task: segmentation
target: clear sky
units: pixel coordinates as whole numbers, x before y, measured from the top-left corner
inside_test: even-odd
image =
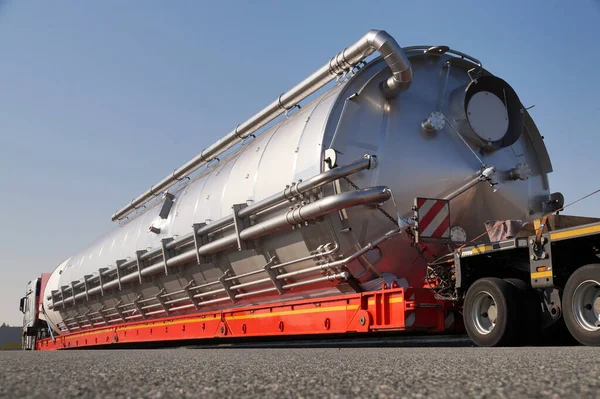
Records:
[[[0,320],[16,325],[22,323],[17,303],[30,279],[53,270],[58,263],[111,228],[110,216],[114,211],[287,90],[370,29],[385,29],[403,46],[421,44],[446,45],[479,58],[487,69],[511,83],[526,106],[536,106],[530,111],[546,141],[555,170],[551,177],[551,189],[565,193],[567,203],[600,187],[599,157],[600,143],[600,73],[600,3],[596,0],[550,1],[445,1],[238,1],[55,1],[49,2],[4,1],[0,9],[0,203],[2,226],[0,233]],[[572,207],[568,213],[600,217],[600,194]]]

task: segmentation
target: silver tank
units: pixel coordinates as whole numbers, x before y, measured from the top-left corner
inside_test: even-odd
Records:
[[[360,64],[307,102],[232,148],[213,159],[191,178],[185,178],[118,224],[114,229],[61,263],[52,274],[44,294],[44,310],[55,331],[71,331],[169,315],[377,289],[385,282],[397,281],[400,285],[422,286],[426,267],[404,232],[393,219],[411,217],[415,197],[450,198],[452,225],[464,229],[469,240],[484,232],[486,220],[530,220],[540,216],[551,197],[547,179],[552,167],[540,134],[510,85],[486,71],[476,59],[444,47],[415,46],[403,49],[413,71],[409,81],[395,96],[387,96],[381,85],[393,75],[385,55]],[[254,212],[243,212],[270,198],[270,203]],[[350,179],[327,177],[335,172]],[[286,201],[272,199],[283,192]],[[432,252],[444,248],[430,244]]]

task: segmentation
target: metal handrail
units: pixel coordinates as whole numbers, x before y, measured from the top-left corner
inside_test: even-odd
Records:
[[[278,275],[276,279],[284,279],[301,275],[313,272],[326,272],[344,266],[360,257],[370,250],[401,233],[401,229],[394,229],[366,245],[346,258],[309,268],[299,270]],[[346,271],[342,271],[337,273],[327,275],[313,279],[299,281],[282,285],[283,290],[324,281],[343,280],[350,278],[350,274]],[[194,304],[188,304],[166,309],[160,309],[152,312],[148,312],[143,315],[138,314],[125,317],[126,320],[152,315],[180,310],[197,306]],[[246,297],[259,294],[276,291],[277,287],[270,287],[261,290],[239,293],[235,295],[236,300]],[[248,283],[229,287],[237,290],[254,285],[259,285],[270,281],[270,279],[258,280]],[[211,296],[225,292],[225,288],[211,291],[199,293],[193,298]],[[204,306],[215,303],[230,300],[228,296],[200,302],[198,306]],[[167,304],[172,304],[189,300],[187,297],[183,297],[164,302]],[[106,324],[117,321],[120,319],[108,320],[103,322]],[[117,316],[117,314],[107,315],[108,316]],[[73,329],[80,328],[75,326]],[[94,323],[95,326],[100,323]]]
[[[354,161],[346,165],[337,167],[316,175],[310,178],[287,187],[283,190],[254,204],[242,209],[238,213],[238,217],[245,218],[257,214],[281,203],[285,201],[289,201],[305,193],[342,178],[361,171],[374,169],[377,164],[376,158],[366,153],[363,158]],[[171,250],[188,244],[194,240],[194,234],[201,236],[209,234],[221,229],[228,227],[233,224],[233,215],[228,215],[193,232],[166,243],[165,248]],[[116,268],[123,269],[134,266],[138,260],[135,257],[101,273],[103,277],[108,277],[116,273]],[[162,248],[158,247],[149,250],[140,256],[140,260],[145,261],[162,255]],[[81,281],[64,288],[65,293],[71,291],[72,287],[79,288],[84,287],[85,283]],[[88,284],[97,282],[100,276],[95,276],[86,280]],[[52,295],[48,295],[47,299],[52,300]]]
[[[282,95],[261,111],[243,123],[239,125],[231,132],[201,152],[195,157],[174,171],[112,215],[111,220],[116,221],[126,216],[139,207],[180,180],[214,159],[219,155],[255,132],[324,86],[340,74],[350,69],[376,51],[380,53],[392,72],[392,76],[381,84],[381,89],[388,98],[395,97],[399,92],[408,88],[412,80],[412,69],[409,61],[401,47],[387,32],[378,30],[371,30],[355,43],[337,54],[319,69],[300,83]]]
[[[361,205],[386,202],[390,197],[390,191],[385,187],[382,186],[338,194],[326,197],[311,203],[306,204],[262,222],[258,223],[240,231],[239,236],[243,241],[253,240],[278,231],[284,228],[303,223],[339,210]],[[165,270],[165,266],[170,267],[178,266],[191,261],[196,258],[197,254],[204,256],[219,252],[237,244],[237,234],[231,234],[210,242],[198,248],[193,249],[159,262],[143,269],[139,272],[142,276],[148,276]],[[136,271],[116,279],[109,281],[100,286],[93,287],[84,292],[56,301],[54,306],[62,305],[67,302],[71,301],[118,287],[122,284],[139,280],[139,275]]]

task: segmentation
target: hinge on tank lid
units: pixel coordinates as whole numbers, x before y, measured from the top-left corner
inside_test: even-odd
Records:
[[[168,267],[167,263],[169,258],[171,257],[171,253],[169,249],[166,246],[169,242],[175,240],[172,238],[165,238],[161,240],[161,246],[164,265],[165,275],[168,275]]]
[[[142,319],[145,319],[146,317],[145,313],[144,313],[142,308],[139,302],[142,300],[142,295],[138,295],[136,299],[133,301],[133,305],[134,305],[136,309],[139,313],[141,315]]]
[[[145,250],[140,250],[136,251],[136,261],[138,277],[139,283],[142,284],[142,277],[141,272],[143,268],[143,261],[141,258],[142,255],[148,251]]]
[[[235,297],[235,293],[231,290],[229,281],[226,281],[226,278],[231,276],[231,270],[228,269],[223,275],[219,277],[218,281],[220,282],[230,299],[235,303],[236,301]]]
[[[240,235],[241,231],[246,228],[250,227],[250,223],[249,218],[243,218],[243,219],[238,216],[240,210],[245,208],[248,206],[246,202],[241,204],[234,204],[232,207],[233,213],[233,217],[235,232],[237,239],[238,247],[238,251],[247,250],[253,249],[253,243],[250,241],[245,241],[241,239]]]
[[[84,275],[83,279],[85,295],[86,297],[86,301],[89,301],[89,295],[88,291],[89,289],[88,284],[88,280],[94,275]]]
[[[199,253],[199,248],[207,243],[208,243],[208,238],[205,236],[199,236],[197,231],[207,225],[206,223],[196,223],[192,225],[193,231],[194,242],[195,246],[197,262],[198,265],[202,264],[205,259]]]
[[[164,294],[165,296],[166,291],[163,287],[155,296],[155,298],[159,303],[167,316],[169,313],[169,308],[165,302],[166,302],[163,297]]]
[[[99,280],[99,286],[100,288],[101,296],[104,296],[104,291],[103,287],[104,283],[103,278],[103,273],[109,269],[107,268],[99,268],[99,276],[98,274]]]
[[[193,292],[191,291],[191,287],[193,287],[195,282],[194,280],[190,280],[188,283],[183,289],[187,295],[194,306],[196,310],[199,309],[199,306],[197,301],[195,300]]]
[[[164,200],[163,204],[159,213],[159,217],[162,219],[167,219],[168,216],[173,205],[175,196],[171,193],[167,192],[165,192],[163,196]]]
[[[122,259],[116,261],[116,267],[118,286],[119,290],[123,289],[122,288],[121,282],[121,278],[120,265],[126,262],[126,260]]]
[[[281,281],[277,279],[277,274],[273,268],[272,270],[272,265],[276,264],[278,261],[276,256],[271,256],[267,251],[267,255],[271,257],[270,258],[269,262],[265,264],[264,269],[268,276],[271,280],[273,284],[277,291],[280,295],[283,294],[283,288],[282,283]]]

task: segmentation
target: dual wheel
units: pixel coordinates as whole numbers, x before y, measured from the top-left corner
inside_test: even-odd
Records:
[[[541,303],[535,292],[523,281],[516,279],[482,278],[474,283],[468,290],[464,303],[464,323],[468,334],[477,346],[510,346],[543,343],[556,333],[540,331],[541,321]],[[592,346],[600,346],[600,263],[582,267],[575,271],[568,280],[562,295],[562,303],[564,322],[571,336],[582,344]]]

